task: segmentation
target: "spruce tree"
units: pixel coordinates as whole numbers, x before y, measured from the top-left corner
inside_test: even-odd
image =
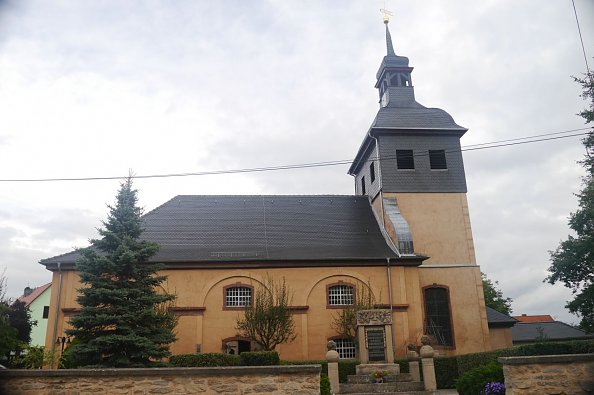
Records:
[[[162,309],[174,300],[175,296],[157,293],[157,288],[166,280],[166,276],[157,275],[160,265],[147,262],[158,250],[158,244],[140,239],[142,231],[142,209],[137,206],[137,191],[132,188],[132,178],[128,177],[121,185],[117,195],[115,206],[109,206],[108,220],[103,223],[103,228],[98,230],[101,238],[91,240],[91,247],[81,250],[82,256],[76,264],[83,286],[78,291],[77,301],[82,310],[70,320],[72,329],[65,331],[70,336],[74,336],[78,341],[71,353],[78,366],[127,367],[151,366],[156,360],[169,356],[169,344],[176,340],[173,331],[175,320],[169,309]]]

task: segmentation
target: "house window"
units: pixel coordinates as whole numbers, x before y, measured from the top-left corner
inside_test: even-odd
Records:
[[[396,150],[397,169],[402,170],[411,169],[415,169],[414,162],[413,150]]]
[[[338,285],[333,285],[328,287],[328,306],[348,306],[354,304],[354,289],[351,285],[340,284]]]
[[[366,193],[365,181],[365,177],[363,176],[361,179],[361,189],[362,195],[365,195]]]
[[[42,318],[44,319],[48,319],[49,315],[49,306],[44,306],[43,310],[43,314]]]
[[[340,338],[338,339],[333,339],[336,343],[336,351],[338,352],[340,359],[355,359],[356,355],[355,354],[355,343],[350,339]]]
[[[424,289],[425,311],[425,333],[430,336],[434,337],[439,345],[448,346],[453,346],[453,342],[450,307],[449,292],[447,288],[443,287],[430,287]]]
[[[443,169],[447,169],[447,165],[445,153],[445,150],[429,150],[430,168],[433,169],[439,170]]]
[[[251,305],[252,287],[242,286],[232,286],[225,288],[225,307],[230,308],[242,308]]]
[[[370,176],[371,182],[372,184],[375,180],[375,169],[374,162],[371,162],[369,169],[370,171]]]

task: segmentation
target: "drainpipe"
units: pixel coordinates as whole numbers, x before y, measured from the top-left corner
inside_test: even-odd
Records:
[[[393,295],[392,290],[391,273],[390,258],[388,257],[386,258],[387,262],[387,271],[389,298],[389,302],[391,318],[393,318]],[[394,332],[394,328],[393,330],[394,323],[390,326],[391,331],[392,347],[394,348],[395,343]],[[391,351],[394,352],[394,349]]]
[[[62,278],[61,263],[58,261],[57,265],[59,277],[58,282],[57,296],[57,300],[54,318],[54,323],[52,343],[52,355],[55,351],[55,339],[57,339],[57,333],[58,319],[60,304],[61,294],[62,282]]]

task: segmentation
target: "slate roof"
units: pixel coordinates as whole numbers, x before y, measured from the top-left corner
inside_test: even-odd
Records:
[[[519,321],[505,314],[499,312],[487,306],[486,308],[488,325],[490,327],[512,327]]]
[[[177,196],[143,216],[145,230],[141,238],[160,243],[160,250],[151,260],[157,262],[197,262],[319,260],[376,260],[397,257],[396,253],[389,247],[382,233],[367,197],[330,195],[288,196],[277,195],[259,196],[186,196]],[[44,260],[40,264],[73,263],[81,256],[77,251]]]
[[[27,296],[23,295],[22,296],[18,298],[18,301],[22,302],[27,306],[28,306],[40,296],[46,290],[50,287],[52,283],[51,282],[36,288],[32,290],[32,292],[28,295]]]
[[[534,342],[540,336],[539,328],[542,328],[542,333],[546,338],[548,340],[564,340],[583,339],[594,338],[594,335],[590,335],[581,330],[559,321],[554,321],[552,322],[527,323],[519,322],[511,328],[513,343]]]
[[[427,108],[415,102],[417,106],[413,107],[395,107],[389,106],[381,108],[371,126],[372,129],[384,128],[412,130],[425,129],[466,131],[466,129],[455,123],[454,119],[444,110],[437,108]]]

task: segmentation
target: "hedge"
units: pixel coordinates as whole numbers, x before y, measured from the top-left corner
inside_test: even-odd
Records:
[[[244,352],[239,355],[240,361],[241,366],[271,366],[280,364],[280,360],[278,352],[273,351],[260,351],[258,352]]]
[[[445,356],[434,358],[434,363],[437,387],[441,389],[446,389],[455,388],[455,381],[458,376],[458,360],[456,356]]]
[[[239,356],[219,353],[203,353],[201,354],[180,354],[171,356],[169,360],[170,365],[177,367],[210,367],[233,366],[240,366],[240,360]]]
[[[492,361],[488,363],[488,364],[474,368],[462,375],[456,381],[456,389],[460,395],[473,395],[482,394],[487,383],[494,382],[504,383],[504,378],[502,365],[496,362]]]

